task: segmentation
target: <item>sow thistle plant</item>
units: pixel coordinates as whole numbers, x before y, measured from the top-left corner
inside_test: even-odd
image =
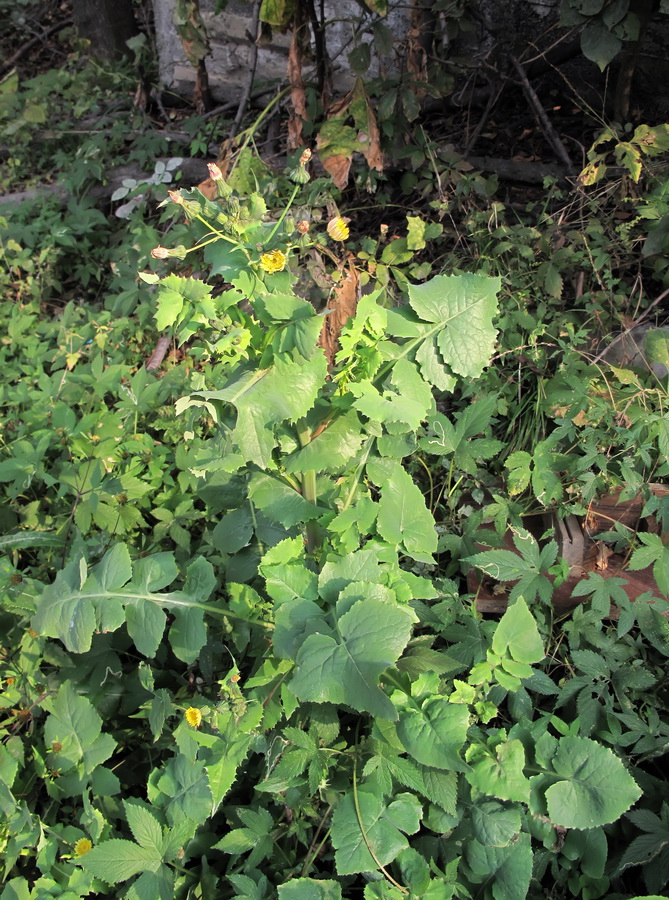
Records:
[[[560,852],[565,829],[576,829],[590,848],[606,846],[608,828],[638,800],[642,791],[612,747],[558,718],[549,702],[561,689],[542,668],[551,627],[517,595],[499,622],[482,621],[449,583],[433,577],[439,549],[435,517],[405,464],[417,448],[474,436],[474,430],[451,422],[434,400],[479,377],[495,352],[498,279],[478,274],[440,274],[421,284],[408,283],[404,305],[391,308],[382,287],[362,296],[338,335],[332,365],[319,344],[332,306],[318,312],[297,290],[302,248],[295,235],[324,244],[327,238],[310,218],[300,175],[280,213],[271,218],[261,193],[241,197],[220,177],[215,201],[193,190],[179,193],[195,251],[207,281],[186,273],[143,277],[155,286],[155,322],[182,343],[204,338],[216,363],[192,373],[189,392],[176,403],[186,429],[178,454],[180,475],[194,480],[199,497],[215,500],[218,518],[182,575],[172,552],[136,555],[119,542],[90,564],[81,548],[35,600],[27,642],[59,641],[52,658],[82,661],[81,688],[66,680],[43,700],[44,740],[53,772],[45,788],[54,799],[84,798],[77,828],[66,840],[93,843],[68,871],[68,889],[110,896],[168,898],[181,895],[288,899],[365,896],[365,900],[474,896],[488,900],[518,900],[531,894],[533,871],[554,864],[559,878],[596,898],[609,889],[602,863],[574,869],[578,848]],[[113,758],[128,762],[123,728],[111,734],[85,691],[86,673],[101,654],[109,673],[120,669],[119,654],[136,661],[133,715],[145,728],[147,778],[126,791]],[[184,690],[175,697],[163,684],[166,668],[203,672],[204,706]],[[0,745],[0,801],[16,802],[14,833],[23,809],[11,793],[20,765],[12,751]],[[347,240],[349,227],[336,214],[324,230],[337,241]]]

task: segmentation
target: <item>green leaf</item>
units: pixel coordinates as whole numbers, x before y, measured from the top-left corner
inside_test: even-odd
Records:
[[[278,900],[341,900],[342,896],[340,883],[332,880],[318,880],[307,878],[296,878],[278,887]]]
[[[622,48],[622,41],[613,35],[603,21],[596,19],[587,23],[581,34],[581,50],[586,58],[596,63],[602,72],[611,61],[615,58]]]
[[[519,807],[506,805],[494,800],[482,800],[472,807],[472,824],[476,838],[483,846],[500,847],[508,846],[514,842],[521,829],[521,820]]]
[[[312,470],[320,472],[337,472],[344,468],[358,452],[364,438],[359,417],[356,411],[352,410],[338,418],[303,448],[285,457],[284,463],[287,472],[300,474]]]
[[[530,664],[539,662],[544,658],[545,654],[543,645],[536,622],[523,598],[519,598],[509,606],[495,629],[492,641],[492,649],[495,654],[502,657],[508,654],[516,661]]]
[[[501,279],[481,275],[463,274],[450,276],[440,275],[423,284],[409,286],[409,299],[411,307],[425,321],[435,323],[439,349],[445,361],[455,373],[468,377],[478,377],[488,363],[494,349],[497,331],[492,327],[492,320],[497,310],[496,296],[501,286]]]
[[[314,504],[308,501],[292,487],[273,475],[255,472],[249,482],[249,497],[256,507],[263,511],[266,516],[272,521],[277,522],[287,528],[319,517],[321,510]]]
[[[223,390],[197,392],[193,397],[202,397],[205,401],[220,400],[237,407],[237,421],[230,438],[238,448],[245,462],[251,462],[265,470],[269,465],[275,444],[274,425],[280,422],[295,422],[310,410],[327,373],[327,363],[324,355],[321,351],[314,354],[310,360],[297,362],[278,359],[271,368],[263,370],[250,370],[236,376]],[[188,400],[183,399],[176,404],[178,413],[188,406]]]
[[[101,733],[102,719],[88,699],[77,694],[71,682],[67,681],[62,684],[50,706],[50,714],[47,718],[44,728],[44,741],[49,746],[60,743],[61,749],[53,755],[57,758],[53,767],[67,769],[66,762],[79,766],[85,774],[91,774],[96,767],[107,760],[115,750],[116,743],[110,735]]]
[[[37,547],[59,547],[64,545],[65,541],[63,535],[50,532],[32,531],[20,531],[15,533],[2,535],[0,537],[0,552],[9,552],[19,549]]]
[[[110,884],[116,884],[144,871],[156,872],[161,864],[161,856],[154,850],[141,847],[127,840],[113,839],[104,842],[86,853],[79,861],[82,866],[96,877]]]
[[[310,634],[297,653],[297,671],[289,685],[292,691],[299,699],[348,705],[361,712],[367,712],[380,718],[397,720],[397,713],[391,701],[378,685],[379,677],[384,670],[397,661],[409,639],[415,615],[409,608],[379,599],[358,600],[337,622],[337,637],[323,634]]]
[[[419,709],[414,703],[408,703],[400,712],[397,727],[397,734],[407,752],[416,760],[423,765],[450,771],[465,772],[469,768],[460,757],[459,752],[465,742],[469,725],[469,710],[464,704],[449,704],[448,700],[442,696],[436,696],[426,699]]]
[[[357,814],[353,793],[348,793],[335,809],[332,820],[332,842],[335,849],[335,864],[339,875],[354,874],[360,872],[375,871],[379,865],[384,866],[393,861],[401,851],[409,846],[404,834],[414,834],[418,829],[423,812],[416,797],[411,794],[400,794],[388,807],[380,796],[359,789],[357,797],[360,820]]]
[[[553,823],[569,828],[587,829],[610,823],[616,820],[638,800],[642,792],[619,758],[608,748],[588,738],[569,736],[560,739],[555,752],[550,761],[555,774],[560,779],[549,786],[545,793],[548,813]]]
[[[518,739],[504,740],[496,746],[492,752],[480,746],[472,745],[467,754],[467,760],[471,766],[471,771],[466,776],[468,782],[484,794],[503,800],[511,801],[528,802],[530,795],[530,783],[524,774],[525,754],[523,745]]]
[[[136,842],[147,849],[162,857],[163,847],[163,838],[160,824],[153,814],[143,806],[131,801],[124,801],[124,806],[129,827]]]
[[[395,547],[403,549],[407,555],[421,562],[433,563],[432,555],[437,549],[438,537],[433,516],[426,507],[423,495],[399,461],[391,460],[374,460],[367,464],[367,473],[373,482],[382,488],[377,519],[377,530],[383,539]]]
[[[394,363],[386,389],[382,392],[369,381],[348,384],[349,391],[357,397],[353,405],[371,420],[384,423],[401,423],[414,431],[426,417],[433,401],[430,387],[423,379],[414,364],[403,358]]]
[[[247,504],[223,515],[212,532],[212,543],[215,548],[223,553],[233,554],[244,548],[251,540],[254,530],[252,513]]]

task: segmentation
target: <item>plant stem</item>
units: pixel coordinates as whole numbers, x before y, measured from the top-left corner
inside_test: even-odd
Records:
[[[274,227],[267,240],[267,244],[269,244],[284,220],[297,194],[300,187],[300,184],[295,184],[291,195],[286,205]]]
[[[315,505],[317,504],[317,483],[315,470],[310,470],[302,474],[302,494],[304,499]],[[306,523],[307,553],[313,555],[322,542],[321,531],[317,521],[313,520]],[[307,446],[311,441],[311,430],[306,421],[302,418],[297,425],[298,439],[302,448]]]

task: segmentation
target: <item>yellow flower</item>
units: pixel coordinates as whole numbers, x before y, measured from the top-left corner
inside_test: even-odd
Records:
[[[349,235],[349,229],[347,224],[341,216],[336,216],[327,223],[327,233],[333,240],[340,241],[344,241],[348,239]]]
[[[280,250],[275,250],[273,251],[262,254],[260,258],[260,267],[266,272],[271,274],[277,272],[282,271],[286,263],[286,255]]]
[[[191,727],[195,728],[199,728],[202,720],[202,714],[200,709],[191,707],[186,710],[184,715],[187,722]]]
[[[80,857],[92,850],[93,846],[92,842],[86,838],[82,838],[77,841],[74,846],[74,852],[75,856]]]

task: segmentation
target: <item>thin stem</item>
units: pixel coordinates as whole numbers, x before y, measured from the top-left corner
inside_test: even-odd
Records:
[[[303,473],[302,478],[302,494],[304,499],[315,505],[317,504],[317,483],[315,470],[310,470]],[[312,556],[322,541],[321,531],[317,521],[311,519],[306,525],[307,547],[307,552]],[[311,442],[311,438],[312,433],[306,421],[303,418],[297,425],[298,439],[302,448],[307,446]]]
[[[266,243],[269,244],[277,231],[283,222],[297,194],[300,187],[300,184],[295,184],[291,195],[280,217],[269,236]]]

